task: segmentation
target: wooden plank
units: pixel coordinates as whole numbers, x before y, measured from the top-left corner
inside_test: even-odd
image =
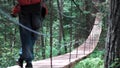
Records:
[[[102,30],[101,25],[102,20],[101,19],[101,15],[99,14],[97,14],[97,16],[95,20],[95,23],[93,24],[95,24],[90,34],[85,42],[77,48],[71,52],[71,60],[69,60],[70,56],[70,53],[69,53],[62,55],[54,57],[53,58],[53,62],[52,60],[53,64],[53,68],[72,68],[77,62],[81,60],[85,57],[92,53],[97,45],[97,43],[98,43],[101,32],[101,28]],[[50,61],[51,63],[50,58],[48,58],[48,59],[36,61],[33,62],[33,68],[51,68],[51,66]],[[15,65],[16,66],[7,67],[10,68],[19,68],[19,66]],[[25,67],[25,64],[24,65]]]

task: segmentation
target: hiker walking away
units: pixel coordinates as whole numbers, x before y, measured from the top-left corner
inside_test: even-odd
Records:
[[[43,20],[44,19],[46,14],[47,14],[47,9],[45,3],[45,1],[39,0],[17,0],[18,4],[17,5],[13,7],[11,15],[12,17],[16,17],[18,14],[19,18],[19,23],[35,31],[39,31],[38,30],[41,26],[41,24]],[[24,67],[29,68],[33,68],[32,61],[34,59],[34,55],[33,48],[34,44],[37,39],[38,35],[28,30],[23,28],[20,26],[19,29],[20,31],[21,45],[20,53],[19,54],[20,56],[17,62],[20,67],[23,68],[23,64],[24,60],[26,62],[26,66]]]

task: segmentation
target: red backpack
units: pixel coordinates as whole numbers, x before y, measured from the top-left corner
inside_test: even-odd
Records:
[[[29,5],[39,3],[42,1],[40,0],[17,0],[20,5]]]
[[[12,15],[16,16],[20,11],[20,5],[24,6],[25,5],[30,5],[34,4],[39,3],[42,1],[40,0],[18,0],[19,5],[18,3],[17,5],[13,7],[12,11]],[[45,3],[42,3],[42,9],[43,7],[42,14],[46,14],[44,15],[48,14],[48,10]]]

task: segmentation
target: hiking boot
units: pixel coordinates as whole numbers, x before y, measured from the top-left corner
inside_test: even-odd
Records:
[[[16,61],[18,65],[22,68],[23,68],[23,59],[20,58]]]
[[[32,63],[27,63],[25,67],[26,68],[33,68]]]

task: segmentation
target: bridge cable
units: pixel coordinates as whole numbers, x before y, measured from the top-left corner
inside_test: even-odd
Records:
[[[36,34],[39,35],[47,36],[47,37],[51,35],[48,34],[44,34],[36,31],[30,28],[25,26],[17,21],[17,19],[15,17],[14,19],[12,18],[11,17],[8,13],[5,13],[1,8],[0,11],[3,16],[6,16],[4,17],[11,21],[15,24],[16,24],[27,30]]]
[[[53,47],[52,46],[53,42],[52,44],[53,40],[52,35],[53,34],[52,30],[53,22],[53,0],[50,0],[49,3],[51,9],[50,10],[50,62],[51,66],[49,67],[53,68],[53,60],[52,55],[53,55],[52,51]]]
[[[3,11],[3,10],[0,9],[1,13],[6,15],[4,16],[9,20],[18,25],[34,33],[40,35],[47,36],[51,37],[51,35],[47,35],[42,33],[40,33],[29,28],[23,25],[16,21],[16,19],[11,18],[11,16]],[[70,44],[70,55],[69,60],[71,63],[71,49],[72,41]],[[72,8],[72,0],[71,1],[71,10]],[[52,68],[52,64],[51,62],[51,66]],[[71,14],[72,14],[72,13],[71,12]],[[51,48],[52,50],[52,47]],[[52,54],[52,53],[51,52],[51,54]],[[52,63],[52,60],[51,61]]]

